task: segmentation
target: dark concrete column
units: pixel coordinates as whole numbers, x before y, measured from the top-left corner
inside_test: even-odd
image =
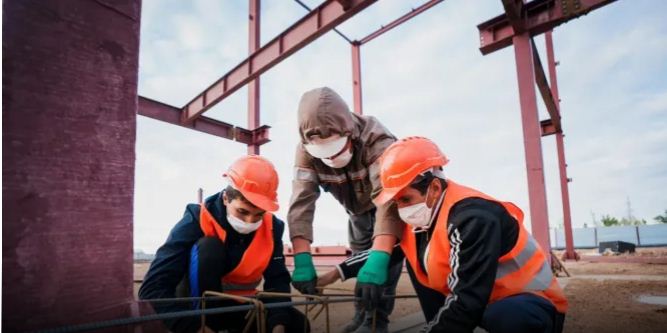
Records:
[[[2,330],[10,332],[54,327],[130,315],[129,305],[132,300],[133,204],[139,37],[141,1],[123,1],[3,0],[3,102],[2,117],[3,201],[2,227],[3,237]]]

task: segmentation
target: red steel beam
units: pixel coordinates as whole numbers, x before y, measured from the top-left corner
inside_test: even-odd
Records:
[[[361,73],[361,69],[360,48],[361,44],[357,42],[353,42],[351,45],[352,57],[352,68],[353,86],[353,90],[354,112],[360,115],[364,114],[363,113],[362,104],[362,94]]]
[[[507,18],[515,33],[523,33],[525,29],[524,24],[523,16],[524,12],[524,4],[523,0],[502,0],[503,5]]]
[[[429,9],[434,6],[443,1],[444,0],[432,0],[416,8],[412,9],[412,11],[402,16],[385,26],[383,26],[378,30],[368,35],[360,40],[359,43],[362,45],[369,42],[374,39],[378,37],[388,31],[405,22]]]
[[[260,17],[261,7],[260,0],[249,0],[249,53],[251,55],[259,49],[260,45]],[[252,130],[260,126],[260,78],[258,77],[249,83],[248,90],[248,128]],[[253,144],[248,146],[248,154],[259,154],[260,150],[259,145]]]
[[[570,201],[568,184],[570,180],[567,175],[567,166],[565,158],[564,145],[564,135],[561,130],[556,135],[556,139],[559,167],[559,171],[564,224],[565,240],[566,244],[565,259],[577,259],[578,255],[575,252],[573,242],[573,236],[571,218]],[[552,31],[545,32],[545,39],[547,55],[547,60],[549,71],[549,80],[551,84],[551,93],[560,117],[559,93],[558,90],[556,66],[553,44]]]
[[[523,5],[521,16],[523,20],[522,28],[532,36],[540,34],[550,30],[563,23],[586,14],[593,10],[613,2],[617,0],[535,0]],[[512,44],[512,39],[515,35],[515,31],[511,20],[506,13],[478,25],[480,37],[480,52],[485,55],[506,47]],[[511,1],[504,1],[508,3]]]
[[[542,137],[556,134],[558,132],[553,124],[552,120],[550,119],[546,119],[541,121],[540,120],[541,134]]]
[[[528,184],[529,199],[532,234],[543,249],[548,253],[551,249],[550,244],[546,194],[539,122],[535,88],[534,87],[535,77],[530,33],[513,36],[520,102]]]
[[[176,107],[140,96],[139,96],[137,114],[169,123],[227,139],[237,141],[246,144],[251,144],[260,145],[270,141],[268,140],[269,126],[264,125],[252,131],[231,125],[227,123],[203,116],[188,125],[181,122],[181,110]]]
[[[192,122],[203,113],[234,92],[294,53],[332,29],[377,1],[378,0],[358,0],[340,1],[327,0],[268,43],[259,49],[206,89],[183,107],[182,116],[182,121],[186,123]]]
[[[536,83],[551,119],[551,123],[556,132],[562,132],[560,117],[560,115],[557,104],[550,88],[540,58],[537,48],[531,37],[531,44],[533,52],[533,60]]]

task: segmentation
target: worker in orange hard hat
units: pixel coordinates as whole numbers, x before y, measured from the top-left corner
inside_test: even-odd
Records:
[[[427,332],[472,332],[478,325],[491,333],[561,332],[567,306],[567,301],[551,270],[546,254],[523,226],[523,212],[512,203],[500,201],[488,195],[445,178],[442,168],[449,160],[431,140],[421,137],[409,137],[396,142],[386,149],[380,158],[380,177],[383,190],[375,199],[376,205],[395,201],[401,219],[405,222],[399,248],[391,253],[375,251],[368,256],[380,256],[386,264],[374,271],[360,270],[364,260],[348,260],[339,266],[346,276],[357,276],[358,286],[354,291],[368,309],[372,309],[381,301],[382,287],[373,283],[377,275],[386,276],[391,262],[407,257],[409,275],[419,298],[427,324],[423,330]]]
[[[209,197],[200,204],[189,204],[181,221],[174,226],[165,244],[159,248],[141,287],[138,294],[141,299],[159,299],[179,297],[201,297],[204,291],[214,291],[243,296],[253,296],[261,280],[264,279],[263,291],[290,293],[290,276],[285,264],[282,239],[285,224],[270,212],[278,210],[277,194],[278,176],[271,162],[260,156],[251,155],[238,158],[223,175],[229,183],[224,190]],[[164,321],[172,332],[216,332],[220,330],[239,331],[245,326],[245,313],[207,315],[206,326],[202,328],[200,317],[186,317]],[[266,319],[269,332],[299,332],[309,329],[306,317],[294,307],[269,309]],[[193,302],[170,302],[161,301],[151,303],[156,312],[173,312],[193,309]],[[206,307],[240,305],[234,301],[207,301]],[[290,301],[290,297],[265,299],[264,303]],[[194,301],[194,306],[199,307],[198,301]]]

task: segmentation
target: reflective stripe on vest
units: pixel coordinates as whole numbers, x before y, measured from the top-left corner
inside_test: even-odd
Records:
[[[567,302],[561,289],[552,273],[544,252],[539,245],[523,226],[523,212],[512,203],[499,201],[483,193],[447,180],[448,185],[432,236],[427,248],[425,268],[428,274],[422,270],[418,262],[416,239],[411,226],[405,224],[402,240],[400,245],[420,284],[440,292],[444,295],[450,295],[448,280],[454,281],[458,279],[452,272],[450,261],[459,259],[453,252],[451,248],[454,244],[450,244],[448,236],[448,218],[451,208],[458,202],[464,199],[474,197],[481,198],[501,204],[519,225],[519,232],[516,243],[511,250],[500,258],[493,289],[489,301],[491,303],[513,295],[529,292],[547,299],[562,313],[567,312]]]
[[[263,274],[269,263],[272,256],[274,246],[272,226],[273,228],[272,214],[266,213],[263,217],[262,226],[256,231],[252,241],[242,256],[240,263],[230,272],[222,277],[222,283],[223,291],[229,293],[239,295],[250,295],[255,293],[257,287],[261,282]],[[200,227],[206,237],[218,237],[224,244],[226,237],[226,232],[218,223],[202,203],[200,206]]]

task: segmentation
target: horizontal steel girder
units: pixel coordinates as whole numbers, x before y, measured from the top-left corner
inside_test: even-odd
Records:
[[[377,1],[378,0],[360,0],[338,1],[327,0],[265,45],[260,48],[197,96],[183,107],[181,121],[187,123],[194,121],[203,113],[234,92],[294,53]]]
[[[510,9],[511,15],[503,14],[478,25],[480,37],[480,52],[485,55],[506,47],[512,44],[512,38],[516,33],[515,28],[529,32],[532,37],[552,29],[561,24],[586,14],[593,10],[611,3],[616,0],[535,0],[528,3],[519,5],[516,1],[504,0],[503,3],[506,9]],[[517,22],[517,17],[524,22]]]
[[[185,124],[181,122],[181,110],[176,107],[140,96],[138,99],[138,114],[144,116],[194,130],[246,144],[260,145],[269,142],[269,130],[270,126],[264,125],[252,131],[242,128],[217,120],[203,116],[199,117],[193,122]]]
[[[367,43],[383,34],[388,31],[398,26],[429,9],[445,0],[432,0],[427,2],[407,13],[388,24],[383,26],[379,29],[373,32],[360,40],[358,44],[363,44]]]

